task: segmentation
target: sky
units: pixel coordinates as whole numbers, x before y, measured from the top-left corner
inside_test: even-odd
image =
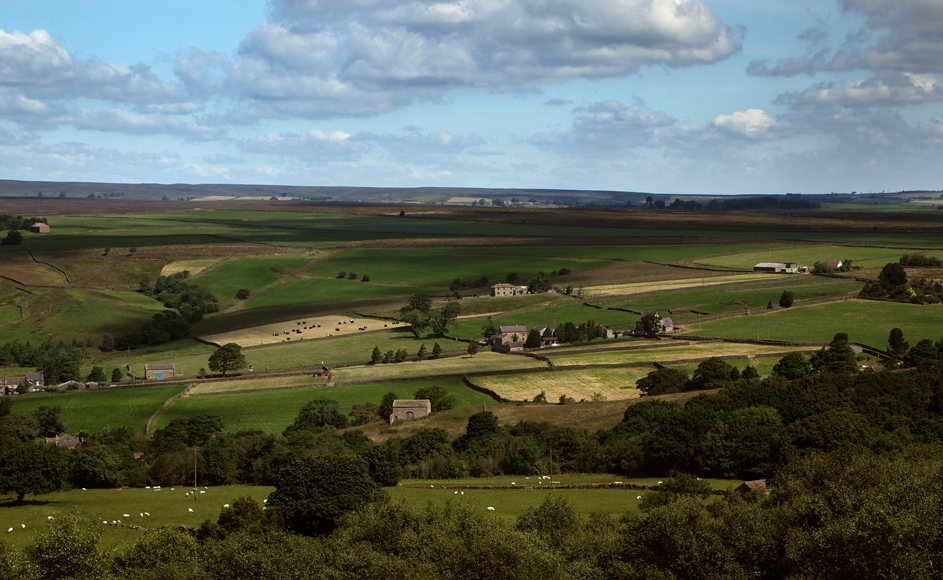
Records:
[[[133,0],[0,0],[0,179],[137,183],[238,183],[292,185],[591,189],[669,193],[784,193],[873,192],[943,188],[943,0]]]

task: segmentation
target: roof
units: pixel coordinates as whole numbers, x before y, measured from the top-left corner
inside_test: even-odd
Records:
[[[44,377],[43,372],[35,372],[26,374],[26,381],[43,381]]]
[[[148,371],[175,370],[175,365],[172,363],[164,363],[160,364],[145,364],[145,370]]]
[[[526,326],[518,325],[514,326],[500,326],[500,333],[522,333],[526,334],[528,331]]]
[[[428,399],[415,399],[411,400],[393,400],[393,408],[424,408],[431,405],[431,401]]]
[[[673,326],[673,322],[671,318],[661,318],[661,323],[664,327],[669,325]]]
[[[763,263],[759,263],[754,266],[754,268],[785,268],[787,265],[784,263],[772,263],[767,262]]]
[[[515,288],[520,286],[518,285],[508,283],[499,283],[492,285],[492,288]]]
[[[746,481],[735,489],[740,493],[745,493],[749,491],[759,490],[767,494],[771,493],[766,479],[760,479],[758,480]]]

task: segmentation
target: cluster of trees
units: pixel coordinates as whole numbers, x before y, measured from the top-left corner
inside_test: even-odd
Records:
[[[943,261],[934,256],[928,256],[921,254],[905,254],[899,259],[899,263],[903,266],[908,267],[939,267],[943,266]]]
[[[80,367],[86,353],[86,345],[73,340],[69,345],[61,341],[54,344],[50,339],[35,347],[28,341],[24,343],[15,340],[0,346],[0,366],[14,365],[21,367],[34,367],[43,373],[46,384],[56,384],[74,380],[80,380]]]
[[[448,326],[454,323],[461,311],[461,306],[456,302],[449,302],[433,314],[432,309],[432,298],[426,293],[418,293],[410,297],[406,305],[400,309],[400,319],[410,325],[410,330],[418,339],[426,328],[431,328],[434,337],[443,337],[448,330]]]
[[[14,216],[7,214],[0,214],[0,230],[8,230],[12,231],[19,230],[25,230],[35,223],[41,223],[48,224],[48,221],[46,217],[24,217],[21,215]]]
[[[394,351],[391,349],[382,353],[378,345],[373,348],[370,360],[370,364],[387,363],[397,363],[405,361],[409,356],[408,352],[405,348]],[[422,344],[416,354],[417,360],[423,360],[427,358],[438,359],[442,352],[442,349],[438,342],[433,344],[431,351],[427,351],[425,342]]]
[[[934,304],[943,302],[943,294],[932,282],[925,279],[919,279],[908,282],[908,277],[903,264],[908,261],[908,266],[920,264],[940,263],[937,258],[923,256],[918,254],[903,256],[899,262],[886,264],[880,274],[877,283],[866,283],[860,293],[860,297],[879,298],[886,298],[917,303],[925,303]]]
[[[111,340],[109,334],[103,337],[101,349],[104,350],[110,346],[117,350],[131,349],[146,346],[154,346],[189,337],[190,333],[190,323],[174,310],[165,310],[154,315],[149,321],[145,322],[141,329],[133,333],[115,338]]]
[[[856,268],[852,264],[852,260],[846,259],[841,261],[841,266],[834,267],[822,262],[815,262],[813,266],[813,273],[820,273],[847,272]]]
[[[336,278],[341,279],[357,280],[357,272],[353,271],[348,272],[344,270],[340,270]],[[361,281],[368,282],[372,280],[369,274],[362,274]]]
[[[474,280],[461,280],[459,277],[454,279],[449,286],[449,290],[453,292],[469,288],[478,288],[490,286],[490,282],[487,276],[482,276],[478,279]]]
[[[726,199],[713,199],[706,206],[694,200],[685,201],[676,198],[669,206],[663,198],[658,200],[649,195],[644,202],[648,208],[667,209],[700,210],[705,208],[712,211],[739,211],[763,209],[776,210],[813,209],[819,207],[820,204],[797,199],[781,199],[775,196],[758,196],[746,197],[732,196]]]
[[[189,275],[189,271],[183,271],[167,276],[160,276],[152,287],[148,277],[142,278],[138,291],[163,303],[166,308],[177,310],[186,321],[192,324],[200,321],[205,315],[218,312],[220,307],[217,298],[207,289],[200,286],[188,284],[184,281]]]

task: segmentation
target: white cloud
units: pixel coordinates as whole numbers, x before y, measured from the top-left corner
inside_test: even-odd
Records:
[[[777,124],[763,109],[749,109],[745,111],[737,111],[730,114],[716,116],[712,122],[713,126],[725,132],[748,139],[762,139],[770,137],[770,129]]]
[[[259,153],[287,157],[295,157],[312,160],[333,161],[357,161],[368,149],[365,145],[352,140],[349,134],[338,131],[326,133],[317,129],[312,129],[302,135],[291,133],[272,133],[250,140],[242,141],[237,144],[240,149],[245,152]]]
[[[395,2],[386,0],[361,0],[356,2],[275,0],[274,19],[258,26],[242,42],[239,56],[230,66],[229,83],[255,102],[246,114],[258,116],[301,115],[310,117],[374,114],[406,105],[416,99],[439,99],[449,88],[482,87],[504,90],[522,90],[534,85],[583,78],[617,77],[632,74],[647,65],[681,67],[718,62],[741,49],[731,30],[698,0],[463,0]]]
[[[941,101],[943,97],[943,83],[934,75],[928,74],[905,73],[897,75],[887,75],[883,78],[862,79],[837,83],[825,83],[817,85],[799,94],[788,93],[779,97],[778,102],[796,106],[835,105],[852,107],[865,106],[892,106]]]

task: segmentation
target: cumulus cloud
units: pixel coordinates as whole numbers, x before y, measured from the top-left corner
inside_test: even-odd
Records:
[[[870,70],[924,73],[943,73],[943,36],[939,35],[943,27],[943,4],[937,0],[839,0],[844,13],[863,16],[865,20],[864,28],[860,34],[851,35],[834,50],[823,49],[809,55],[780,59],[771,65],[766,61],[752,61],[747,69],[749,74],[757,76],[793,76],[799,74],[813,74],[820,71],[848,71],[866,69]],[[812,48],[825,39],[810,30],[807,39]]]
[[[483,138],[473,133],[462,136],[439,130],[427,133],[414,132],[405,136],[398,136],[389,134],[377,135],[366,133],[362,133],[355,136],[356,140],[362,142],[374,142],[384,147],[394,159],[412,162],[419,162],[446,157],[452,157],[466,153],[473,154],[486,143]]]
[[[275,0],[272,19],[258,26],[244,39],[229,71],[228,83],[256,102],[252,114],[323,116],[339,114],[364,115],[391,110],[418,99],[439,99],[445,90],[469,86],[518,91],[534,85],[583,78],[599,78],[629,75],[648,65],[682,67],[721,61],[741,49],[730,27],[718,19],[698,0],[557,0],[549,3],[524,0],[414,0],[407,3],[389,0]]]
[[[822,83],[800,93],[787,93],[777,98],[777,103],[800,107],[827,105],[836,105],[850,107],[873,106],[893,106],[931,102],[943,100],[943,84],[935,75],[927,74],[904,73],[899,75],[886,75],[882,78],[862,79],[837,83]]]
[[[713,119],[712,125],[717,128],[727,133],[747,139],[762,139],[771,137],[771,130],[777,123],[764,111],[760,109],[747,109],[749,110],[719,115]]]
[[[572,126],[567,131],[557,132],[541,132],[528,139],[531,144],[542,149],[578,152],[585,155],[621,156],[626,147],[647,147],[656,146],[660,141],[662,130],[675,124],[676,120],[666,113],[648,108],[643,103],[631,104],[611,100],[594,104],[577,110],[578,115]]]

